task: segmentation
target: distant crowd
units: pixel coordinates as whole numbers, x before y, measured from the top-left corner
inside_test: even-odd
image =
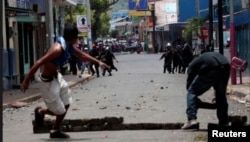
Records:
[[[193,58],[193,54],[192,49],[190,45],[186,43],[183,45],[176,45],[175,47],[171,46],[171,43],[167,43],[167,44],[161,57],[160,56],[160,60],[164,59],[163,72],[164,73],[166,73],[167,70],[169,74],[172,73],[174,74],[176,72],[181,73],[185,73],[186,69],[187,68],[189,63],[191,62]]]
[[[75,46],[83,52],[87,53],[91,56],[105,63],[109,66],[109,70],[108,68],[102,69],[101,75],[105,76],[107,71],[109,76],[112,76],[112,70],[118,71],[118,70],[114,65],[113,61],[114,59],[117,63],[118,61],[115,56],[111,51],[111,47],[109,47],[109,45],[98,44],[97,42],[94,42],[91,49],[89,49],[87,45],[82,44],[80,41],[72,46]],[[99,64],[95,63],[92,63],[87,61],[83,61],[79,60],[76,56],[72,55],[71,56],[69,63],[69,72],[73,74],[73,75],[77,75],[77,72],[80,71],[80,73],[79,77],[83,77],[82,76],[85,72],[86,69],[87,71],[87,73],[93,76],[96,75],[98,78],[100,75]],[[67,67],[61,67],[62,72],[66,73]]]

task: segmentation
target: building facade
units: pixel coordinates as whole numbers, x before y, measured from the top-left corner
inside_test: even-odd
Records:
[[[36,60],[42,56],[47,48],[46,42],[46,38],[47,33],[51,33],[55,32],[54,30],[51,32],[46,31],[49,21],[46,21],[46,16],[50,15],[48,12],[48,2],[53,2],[51,7],[57,6],[72,5],[76,5],[76,2],[72,0],[55,0],[51,1],[47,0],[4,0],[3,3],[4,12],[3,13],[3,21],[1,21],[3,25],[3,66],[2,70],[3,76],[2,80],[3,82],[3,88],[4,90],[13,88],[18,86],[24,78]],[[50,24],[55,25],[52,21]]]

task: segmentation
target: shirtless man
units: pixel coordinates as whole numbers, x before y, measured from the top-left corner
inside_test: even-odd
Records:
[[[45,114],[56,116],[56,120],[54,125],[50,133],[50,138],[67,138],[71,137],[60,130],[60,126],[66,114],[69,107],[72,102],[71,92],[67,83],[64,79],[59,71],[59,67],[67,63],[70,54],[74,54],[77,57],[82,60],[87,60],[91,62],[97,63],[104,68],[108,68],[108,66],[102,62],[98,60],[83,52],[79,49],[72,45],[77,42],[78,36],[78,30],[75,26],[71,25],[67,25],[64,30],[64,34],[63,37],[58,37],[56,41],[49,49],[46,54],[34,63],[29,72],[23,81],[21,85],[21,91],[25,92],[28,89],[30,80],[34,75],[37,70],[41,67],[41,72],[39,78],[42,84],[40,89],[42,98],[43,98],[47,108],[37,107],[35,109],[35,119],[36,125],[41,126],[43,125],[43,120]]]

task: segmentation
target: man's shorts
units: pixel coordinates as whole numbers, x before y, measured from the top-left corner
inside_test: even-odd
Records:
[[[58,115],[64,114],[66,112],[65,105],[68,105],[72,103],[72,98],[71,91],[67,83],[64,79],[61,73],[57,73],[56,77],[54,77],[52,81],[44,82],[44,79],[40,73],[39,79],[41,83],[40,89],[41,91],[41,96],[44,100],[45,103],[49,110]]]

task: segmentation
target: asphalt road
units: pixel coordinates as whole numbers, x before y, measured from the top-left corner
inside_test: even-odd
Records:
[[[85,84],[80,84],[72,90],[74,99],[74,103],[72,104],[65,119],[103,118],[107,116],[124,117],[124,123],[178,123],[176,122],[184,123],[186,120],[185,108],[186,110],[186,92],[185,88],[186,74],[163,74],[163,60],[159,61],[161,54],[128,54],[126,55],[115,55],[120,62],[114,64],[118,68],[118,72],[113,71],[113,76],[103,76],[96,78]],[[29,104],[29,106],[17,109],[3,111],[3,142],[16,142],[21,141],[25,142],[62,141],[81,141],[98,142],[102,141],[107,142],[180,142],[207,141],[207,123],[217,123],[216,111],[212,110],[199,110],[198,115],[198,120],[200,124],[201,131],[166,130],[161,130],[147,131],[143,130],[133,131],[109,131],[87,132],[79,132],[69,133],[72,139],[66,140],[49,139],[49,134],[33,134],[32,125],[32,121],[34,117],[33,111],[36,106],[40,105],[44,106],[41,100]],[[244,105],[229,100],[229,114],[238,115],[250,115],[249,110],[246,109]],[[211,89],[201,97],[202,100],[209,101],[213,98],[213,90]]]

